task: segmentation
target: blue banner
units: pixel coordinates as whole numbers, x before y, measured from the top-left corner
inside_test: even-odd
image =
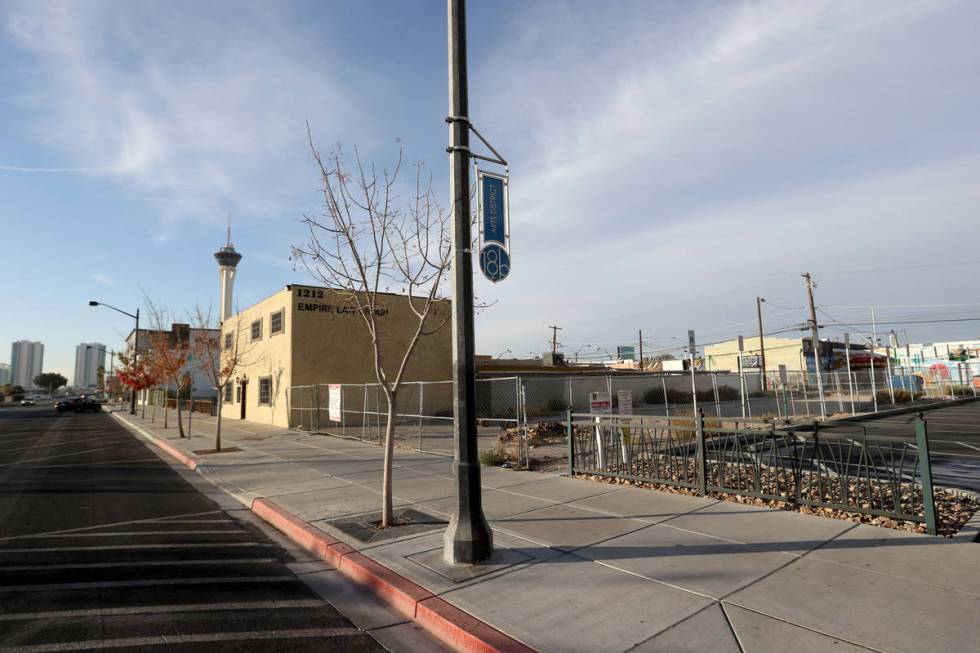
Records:
[[[484,243],[496,242],[506,246],[506,230],[504,179],[485,175],[481,175],[482,187],[482,227]]]

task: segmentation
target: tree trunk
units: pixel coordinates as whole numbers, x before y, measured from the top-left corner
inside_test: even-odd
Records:
[[[382,516],[381,525],[383,529],[393,525],[392,476],[396,404],[396,393],[392,392],[385,388],[386,398],[388,402],[387,421],[385,433],[385,447],[382,492]]]
[[[217,406],[216,432],[215,449],[217,451],[221,451],[221,434],[222,412],[222,399],[224,390],[223,387],[218,389],[219,391],[219,398]]]
[[[146,406],[148,399],[148,390],[144,388],[141,392],[143,393],[143,398],[141,410],[141,419],[145,420]]]
[[[152,402],[151,419],[151,423],[155,423],[155,417],[156,409],[158,401],[158,393],[155,387],[152,394],[153,398]]]
[[[169,425],[168,423],[169,413],[169,396],[168,389],[164,389],[163,393],[164,405],[164,424],[163,428],[167,429]]]
[[[182,402],[181,395],[181,386],[178,384],[175,401],[176,407],[176,421],[177,421],[179,437],[184,438],[186,437],[182,421],[182,415],[181,406]]]

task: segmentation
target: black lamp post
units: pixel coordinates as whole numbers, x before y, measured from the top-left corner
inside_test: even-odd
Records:
[[[109,308],[134,319],[135,323],[133,355],[133,364],[137,361],[138,356],[139,324],[139,308],[136,309],[135,315],[101,302],[90,300],[88,306],[102,306]],[[131,399],[130,414],[136,416],[136,394],[135,390],[131,390]]]

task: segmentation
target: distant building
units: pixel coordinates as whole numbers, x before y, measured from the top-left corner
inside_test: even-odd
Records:
[[[44,346],[41,342],[21,340],[12,344],[10,363],[10,382],[14,385],[19,385],[27,389],[34,388],[33,378],[42,373],[43,367]]]
[[[10,383],[10,367],[6,364],[0,363],[0,385],[5,385]]]
[[[180,349],[191,352],[195,350],[197,344],[206,338],[216,339],[219,333],[218,329],[208,329],[194,328],[182,323],[173,323],[170,330],[139,329],[138,340],[135,331],[131,331],[126,340],[126,353],[131,358],[135,348],[140,359],[147,355],[155,342],[159,342],[165,337],[172,349]],[[194,399],[217,398],[217,391],[211,384],[207,374],[201,366],[201,362],[192,359],[187,362],[186,370],[191,376],[191,391]],[[139,401],[147,401],[152,397],[148,389],[140,396]],[[170,392],[176,392],[176,387],[172,384],[161,384]]]
[[[105,369],[105,357],[106,347],[101,343],[80,343],[76,348],[75,363],[73,383],[77,388],[97,388],[99,384],[99,368]]]

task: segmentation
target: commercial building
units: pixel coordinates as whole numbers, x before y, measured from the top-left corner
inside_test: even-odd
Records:
[[[10,382],[14,385],[19,385],[27,389],[34,388],[33,378],[42,373],[43,367],[44,346],[41,342],[22,340],[12,343],[10,363]]]
[[[138,339],[134,329],[126,338],[127,354],[131,357],[135,349],[140,357],[150,355],[154,346],[165,341],[171,349],[187,352],[191,354],[186,366],[186,373],[191,376],[191,393],[194,398],[202,399],[217,398],[217,391],[213,386],[201,360],[195,360],[194,353],[200,354],[199,343],[206,338],[218,339],[219,329],[192,328],[189,324],[179,323],[172,323],[170,330],[139,329]],[[160,387],[172,392],[176,392],[176,386],[171,383],[162,383]],[[148,401],[151,395],[149,389],[139,398],[139,402]]]
[[[221,340],[223,356],[235,355],[240,361],[222,399],[222,417],[290,427],[289,387],[319,384],[349,384],[376,383],[373,346],[364,321],[350,295],[329,288],[288,284],[284,289],[223,321]],[[449,326],[450,304],[449,300],[438,300],[432,308],[429,325],[445,325],[433,334],[420,338],[404,375],[404,381],[452,379],[452,340]],[[389,375],[394,375],[402,353],[419,324],[406,295],[379,293],[376,315],[382,347],[382,364]]]
[[[76,388],[83,389],[97,388],[99,384],[99,370],[105,368],[106,347],[101,343],[80,343],[76,348],[73,384]]]
[[[799,371],[806,370],[813,374],[816,370],[810,337],[792,338],[764,337],[765,372],[777,372],[781,369],[788,371]],[[737,371],[739,367],[739,344],[737,338],[729,341],[703,346],[706,371]],[[844,369],[847,365],[845,344],[841,342],[821,339],[819,343],[821,370],[827,372]],[[758,373],[762,368],[763,349],[758,337],[744,337],[742,344],[742,366],[744,370]],[[867,346],[849,343],[850,365],[852,369],[864,369],[871,366],[872,355]],[[875,368],[882,368],[886,365],[885,348],[879,348],[872,354]]]

